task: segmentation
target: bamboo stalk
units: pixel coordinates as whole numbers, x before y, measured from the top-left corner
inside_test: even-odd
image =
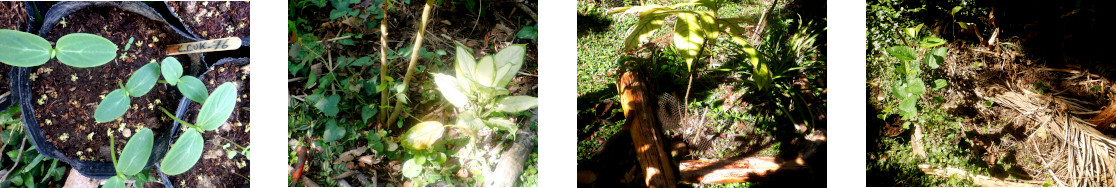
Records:
[[[426,24],[429,19],[430,10],[433,4],[433,0],[427,0],[424,6],[421,18],[420,26],[415,38],[415,44],[412,48],[410,63],[408,65],[407,71],[404,77],[402,94],[405,94],[407,86],[412,76],[413,70],[416,64],[419,57],[418,53],[420,48],[422,47],[423,37],[425,32]],[[388,119],[385,123],[389,124],[395,121],[401,111],[402,104],[403,100],[397,100]]]

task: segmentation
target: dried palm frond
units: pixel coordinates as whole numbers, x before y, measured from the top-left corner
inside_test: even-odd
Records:
[[[1074,101],[1062,98],[1036,94],[1026,90],[1012,90],[989,96],[987,92],[978,92],[981,97],[990,98],[998,104],[1018,112],[1019,118],[1012,122],[1018,126],[1022,126],[1029,133],[1021,151],[1039,158],[1028,170],[1036,177],[1047,177],[1060,186],[1116,186],[1116,141],[1096,130],[1094,125],[1070,114],[1087,110]]]

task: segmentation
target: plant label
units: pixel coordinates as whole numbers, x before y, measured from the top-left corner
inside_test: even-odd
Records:
[[[238,37],[230,37],[226,38],[216,39],[211,40],[201,41],[188,43],[176,44],[168,46],[168,55],[173,55],[197,53],[220,51],[233,50],[238,49],[241,45],[242,40]]]

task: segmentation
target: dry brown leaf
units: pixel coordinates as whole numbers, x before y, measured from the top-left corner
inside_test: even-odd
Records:
[[[362,154],[367,151],[367,147],[365,146],[366,147],[361,147],[347,151],[343,153],[335,159],[332,164],[340,164],[352,161],[356,156],[364,155]]]

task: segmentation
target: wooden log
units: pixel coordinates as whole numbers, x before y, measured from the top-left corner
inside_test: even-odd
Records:
[[[513,187],[518,180],[524,169],[524,163],[528,158],[531,151],[535,149],[534,141],[535,134],[533,130],[525,126],[517,131],[516,136],[516,141],[510,148],[503,152],[500,161],[486,179],[485,185],[489,187]]]
[[[644,182],[649,187],[675,187],[677,183],[677,178],[668,154],[665,149],[663,142],[663,134],[652,105],[655,98],[650,92],[646,81],[641,73],[628,71],[623,73],[618,83],[618,88],[621,95],[622,106],[626,117],[625,127],[629,127],[638,160],[644,172]]]
[[[754,157],[735,160],[688,160],[680,162],[679,166],[682,183],[718,184],[723,183],[735,183],[765,181],[770,180],[777,174],[788,174],[805,172],[806,167],[803,162],[791,163],[785,163],[777,160],[773,157]]]

